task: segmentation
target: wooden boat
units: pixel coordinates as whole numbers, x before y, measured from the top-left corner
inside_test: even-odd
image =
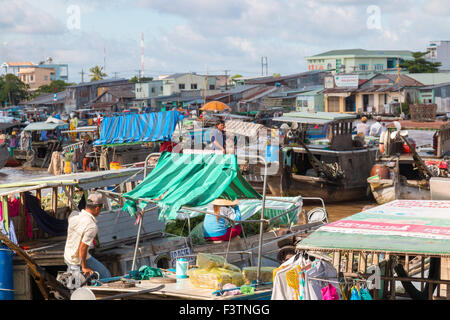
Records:
[[[448,165],[445,156],[450,150],[450,124],[447,122],[429,122],[399,121],[403,130],[430,130],[436,132],[436,144],[437,148],[434,154],[420,152],[414,147],[406,137],[407,131],[400,131],[396,135],[394,124],[388,125],[389,134],[384,147],[383,153],[376,162],[376,166],[380,166],[384,168],[384,173],[373,172],[371,176],[367,180],[370,186],[371,192],[378,204],[384,204],[397,199],[414,200],[431,200],[431,196],[430,179],[434,177],[438,178],[444,181],[448,179]],[[405,154],[405,148],[410,152]],[[444,201],[445,196],[439,198]]]
[[[7,144],[0,144],[0,169],[4,167],[6,164],[9,158],[9,151],[7,146],[5,145]]]
[[[312,113],[303,112],[286,114],[282,117],[272,119],[275,121],[292,124],[288,134],[292,136],[291,141],[284,141],[273,164],[278,167],[277,172],[268,174],[268,186],[272,195],[277,196],[289,196],[295,194],[303,194],[313,197],[321,197],[326,203],[356,200],[366,198],[368,185],[366,180],[370,175],[370,171],[375,160],[376,149],[362,146],[356,147],[352,140],[352,122],[356,116],[327,113]],[[315,140],[311,139],[309,143],[305,143],[305,139],[309,126],[326,126],[327,135],[328,139]],[[255,168],[245,176],[251,184],[260,185],[262,179],[256,175],[259,168]]]

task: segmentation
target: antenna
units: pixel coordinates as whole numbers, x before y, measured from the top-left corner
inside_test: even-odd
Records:
[[[141,78],[144,77],[144,34],[145,33],[141,32]]]
[[[82,70],[80,73],[82,78],[80,79],[82,79],[81,82],[84,83],[84,75],[85,73],[83,69]]]
[[[225,81],[226,81],[225,85],[226,83],[226,90],[228,90],[228,72],[232,71],[230,70],[224,70],[226,78]]]
[[[107,73],[106,72],[106,45],[104,45],[104,59],[103,72]]]
[[[261,63],[262,71],[261,75],[264,76],[264,66],[266,69],[266,77],[268,74],[268,58],[266,57],[261,57]]]

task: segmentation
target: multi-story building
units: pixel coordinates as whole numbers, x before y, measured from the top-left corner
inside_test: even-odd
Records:
[[[427,55],[427,59],[432,62],[439,62],[442,64],[438,71],[450,72],[450,41],[431,41],[427,48],[428,53]]]
[[[404,50],[400,51],[396,50],[375,50],[353,49],[348,49],[346,50],[334,50],[319,54],[310,57],[306,57],[308,71],[321,70],[326,71],[330,71],[335,74],[338,73],[353,73],[380,72],[397,68],[397,64],[403,61],[413,59],[412,52]]]
[[[3,74],[13,74],[19,77],[20,73],[30,73],[29,70],[23,70],[28,68],[37,69],[53,69],[51,76],[48,80],[50,82],[54,80],[59,80],[68,81],[68,64],[55,64],[51,58],[49,58],[45,61],[43,61],[38,64],[35,64],[31,62],[4,62],[1,66],[1,70]]]
[[[28,85],[31,91],[37,90],[41,86],[50,84],[55,77],[55,70],[52,68],[46,68],[29,67],[25,68],[20,68],[18,75],[18,78],[23,82]]]
[[[199,75],[195,73],[179,73],[166,76],[162,76],[158,79],[163,81],[163,96],[170,96],[176,93],[180,93],[183,91],[200,90],[204,91],[206,96],[219,92],[217,84],[217,78],[214,76],[203,75]]]

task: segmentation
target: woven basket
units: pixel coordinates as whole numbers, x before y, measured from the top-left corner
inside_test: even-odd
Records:
[[[413,105],[409,105],[409,111],[411,116],[411,120],[416,121],[423,121],[421,122],[430,121],[435,121],[436,118],[437,106],[436,104],[417,104]]]

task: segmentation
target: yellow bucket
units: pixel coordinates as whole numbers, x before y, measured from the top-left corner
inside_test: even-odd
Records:
[[[71,162],[67,161],[66,160],[64,168],[64,172],[65,174],[69,174],[72,173],[72,166]]]
[[[110,165],[110,170],[117,170],[121,169],[121,164],[118,162],[111,162]]]

